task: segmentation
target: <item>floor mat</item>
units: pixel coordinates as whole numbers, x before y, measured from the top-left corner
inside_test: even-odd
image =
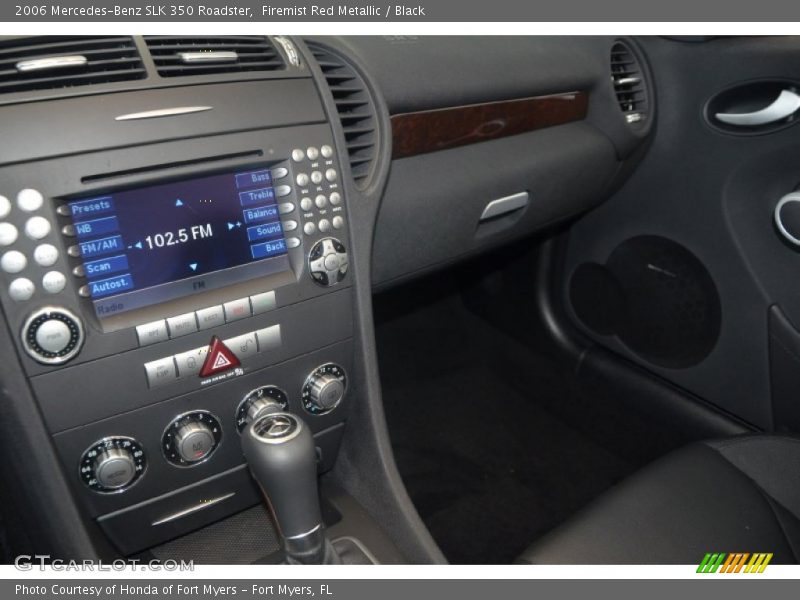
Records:
[[[397,464],[413,502],[445,555],[453,563],[511,563],[530,543],[631,472],[635,467],[543,408],[554,399],[571,394],[567,376],[545,355],[526,363],[526,371],[512,378],[503,375],[483,325],[452,296],[444,296],[406,313],[376,304],[378,348],[385,407]]]

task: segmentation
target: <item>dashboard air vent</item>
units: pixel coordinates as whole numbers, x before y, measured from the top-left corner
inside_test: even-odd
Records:
[[[364,184],[370,175],[375,159],[378,145],[376,109],[373,101],[362,78],[346,60],[329,49],[315,44],[308,44],[326,80],[335,102],[345,139],[352,174],[356,184]]]
[[[639,60],[630,46],[626,42],[618,41],[611,48],[611,76],[617,101],[627,123],[632,124],[639,123],[645,120],[649,109],[647,87],[644,77],[645,73]]]
[[[0,42],[0,94],[62,88],[140,79],[145,78],[146,72],[132,37],[42,36],[11,39]]]
[[[163,77],[189,76],[194,75],[265,71],[273,71],[285,68],[284,62],[268,38],[263,36],[225,36],[203,37],[145,36],[145,40],[159,75]]]

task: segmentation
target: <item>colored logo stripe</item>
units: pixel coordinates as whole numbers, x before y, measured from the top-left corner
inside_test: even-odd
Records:
[[[734,573],[763,573],[773,557],[773,553],[755,553],[751,555],[750,553],[706,553],[696,571],[698,573],[723,573],[727,574]]]

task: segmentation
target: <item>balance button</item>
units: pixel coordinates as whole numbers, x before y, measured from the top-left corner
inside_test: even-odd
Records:
[[[30,299],[33,295],[35,291],[35,286],[32,281],[26,278],[16,278],[9,286],[9,294],[12,299],[16,301],[25,301]]]
[[[0,219],[7,217],[10,213],[12,206],[10,201],[4,196],[0,195]]]
[[[63,291],[66,285],[66,278],[64,274],[58,271],[50,271],[43,276],[42,283],[43,289],[50,294],[55,294]]]
[[[147,363],[144,366],[146,373],[149,387],[155,387],[170,383],[177,379],[177,373],[173,357],[168,357]]]
[[[291,188],[287,185],[280,185],[274,188],[276,197],[283,197],[289,195],[291,192]]]
[[[326,233],[330,231],[331,230],[331,226],[330,222],[326,219],[319,220],[318,227],[320,231],[321,232]]]
[[[330,196],[330,203],[334,206],[338,206],[341,202],[341,195],[337,192],[332,192]]]
[[[287,202],[279,205],[278,210],[279,208],[279,214],[283,215],[291,213],[295,210],[295,206],[292,202]]]
[[[308,174],[304,173],[301,173],[296,176],[296,181],[297,185],[301,187],[305,187],[308,186],[310,180]]]
[[[255,332],[255,335],[258,341],[259,352],[270,351],[281,347],[281,334],[280,325],[275,325],[273,326],[261,329]]]
[[[276,299],[274,291],[270,291],[262,293],[256,295],[250,296],[251,305],[252,305],[253,314],[256,315],[272,310],[276,308]]]
[[[286,238],[286,244],[289,249],[291,249],[299,247],[301,243],[300,239],[296,237]]]
[[[190,334],[198,331],[198,328],[194,311],[177,316],[168,318],[167,321],[170,337],[174,338]]]
[[[43,195],[37,190],[28,188],[20,191],[17,195],[17,204],[20,209],[26,212],[33,212],[40,209],[42,207],[44,200]]]
[[[136,327],[139,344],[140,346],[144,346],[168,340],[169,338],[166,322],[164,319],[140,325]]]
[[[13,244],[17,240],[18,236],[18,231],[16,227],[10,223],[4,222],[0,224],[0,246],[7,246]]]
[[[61,352],[70,345],[72,338],[72,333],[69,326],[65,322],[55,319],[51,319],[46,321],[36,329],[35,339],[38,346],[44,351],[56,354]]]
[[[271,170],[271,175],[274,180],[283,178],[288,175],[288,169],[283,167],[279,167]]]
[[[237,358],[241,360],[255,355],[258,351],[256,336],[255,332],[251,332],[236,337],[224,340],[224,344],[235,354]]]
[[[301,208],[304,212],[306,212],[310,211],[313,207],[313,202],[310,197],[305,197],[301,200],[300,204]]]
[[[322,195],[318,195],[315,199],[315,205],[320,209],[324,209],[327,205],[328,200],[327,200],[326,196]]]
[[[178,354],[174,356],[178,371],[178,374],[180,378],[197,375],[202,367],[208,352],[208,347],[204,346],[193,350]]]
[[[344,225],[344,219],[340,216],[335,216],[332,220],[332,224],[334,229],[341,229]]]
[[[34,249],[33,258],[37,264],[44,267],[49,267],[56,263],[59,254],[57,248],[50,244],[41,244]]]
[[[47,236],[51,230],[51,223],[45,218],[40,216],[30,217],[25,226],[25,232],[28,237],[35,240],[41,239]]]
[[[24,269],[27,265],[27,258],[21,252],[12,250],[4,254],[0,260],[0,268],[7,273],[18,273]]]
[[[224,324],[225,320],[224,311],[221,305],[210,307],[196,311],[197,322],[200,330],[205,330]]]
[[[326,158],[331,158],[333,154],[333,148],[329,145],[323,145],[320,150],[323,157]]]
[[[311,182],[317,185],[321,183],[323,179],[323,177],[322,173],[318,171],[314,171],[311,175]]]
[[[286,233],[287,232],[293,231],[297,229],[298,225],[297,221],[291,220],[289,220],[283,223],[283,229]]]
[[[334,182],[338,179],[338,174],[336,170],[334,169],[328,169],[325,173],[325,178],[330,182]]]
[[[293,150],[292,151],[292,160],[296,162],[300,162],[304,160],[305,156],[305,152],[301,149],[295,149]]]
[[[306,235],[311,235],[315,233],[316,229],[316,225],[312,222],[306,222],[303,229]]]
[[[319,150],[315,147],[309,147],[306,151],[307,158],[311,161],[316,161],[319,156]]]
[[[243,298],[229,302],[228,302],[223,305],[224,309],[226,322],[230,322],[251,316],[250,302],[248,298]]]
[[[327,271],[334,271],[340,268],[340,261],[337,254],[328,254],[324,259],[324,266]]]

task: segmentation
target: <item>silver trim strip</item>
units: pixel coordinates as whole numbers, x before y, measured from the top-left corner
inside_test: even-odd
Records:
[[[214,108],[211,106],[187,106],[183,107],[174,107],[126,114],[115,117],[115,121],[123,121],[144,119],[157,118],[187,114],[209,111]]]
[[[494,200],[488,203],[480,217],[479,221],[483,221],[526,207],[529,202],[529,194],[527,191]]]
[[[167,516],[152,522],[151,525],[156,526],[171,522],[177,520],[195,513],[220,503],[236,495],[235,491],[221,496],[200,502],[200,503]]]
[[[187,52],[180,52],[176,54],[184,64],[211,63],[225,63],[238,61],[239,55],[234,51],[189,51]]]
[[[71,55],[67,56],[48,57],[26,60],[17,62],[15,66],[17,71],[22,73],[53,69],[78,67],[88,65],[88,60],[85,56],[79,55]]]

